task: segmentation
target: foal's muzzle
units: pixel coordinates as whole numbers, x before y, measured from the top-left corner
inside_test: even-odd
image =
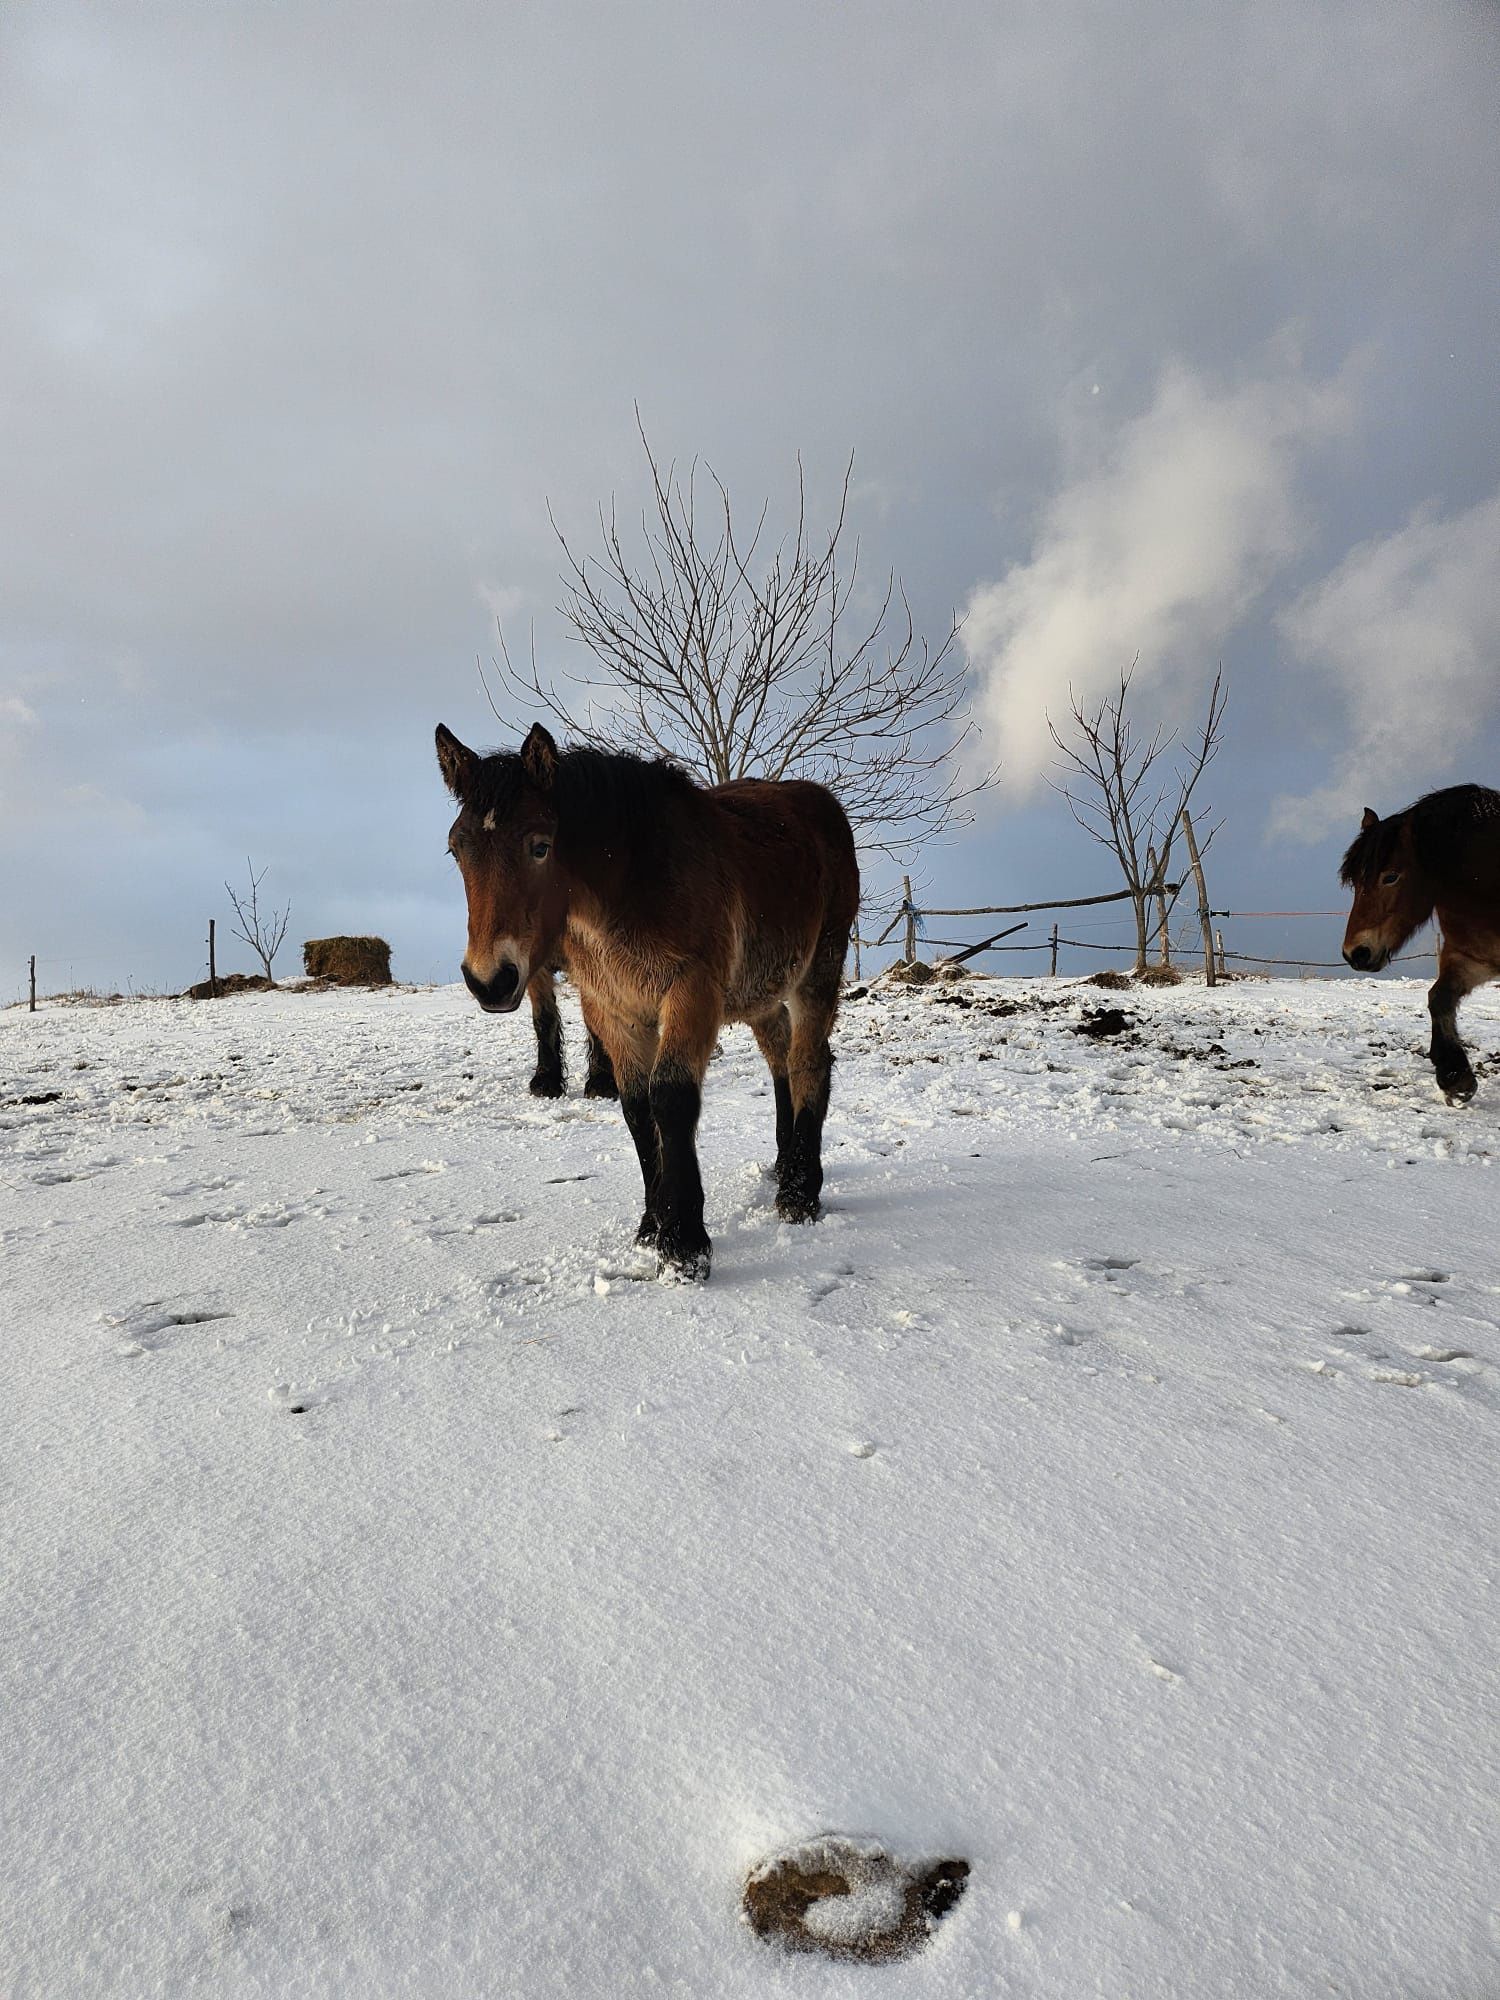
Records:
[[[516,1010],[520,1003],[524,990],[518,966],[505,960],[489,981],[482,981],[475,977],[466,964],[462,967],[465,983],[482,1008],[490,1013],[508,1013]]]
[[[1360,971],[1378,971],[1384,966],[1390,954],[1382,950],[1361,944],[1344,950],[1343,956],[1352,969]]]

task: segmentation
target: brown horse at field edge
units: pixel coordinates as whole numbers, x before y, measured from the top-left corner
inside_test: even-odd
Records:
[[[744,780],[704,789],[671,763],[583,747],[561,752],[544,728],[534,725],[520,751],[479,756],[439,724],[435,739],[440,770],[461,808],[449,838],[464,881],[469,913],[463,977],[482,1008],[499,1014],[515,1010],[535,970],[563,959],[610,1058],[646,1189],[638,1240],[656,1246],[663,1268],[688,1277],[707,1277],[711,1256],[694,1138],[705,1070],[724,1021],[748,1021],[771,1071],[776,1108],[777,1211],[787,1220],[812,1221],[820,1209],[822,1132],[831,1078],[830,1032],[837,1012],[844,958],[859,899],[858,867],[849,822],[834,795],[812,782]]]
[[[1438,1084],[1452,1103],[1468,1102],[1477,1084],[1456,1025],[1457,1006],[1468,992],[1500,975],[1500,793],[1474,784],[1438,790],[1384,820],[1366,807],[1359,834],[1342,859],[1341,880],[1355,891],[1342,954],[1355,971],[1379,971],[1423,923],[1436,915],[1441,933],[1437,978],[1427,997],[1432,1026],[1430,1053]]]

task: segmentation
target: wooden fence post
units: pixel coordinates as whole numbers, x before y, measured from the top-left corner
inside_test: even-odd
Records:
[[[1214,944],[1211,926],[1209,902],[1201,860],[1190,815],[1184,807],[1182,819],[1185,840],[1198,893],[1199,913],[1203,942],[1206,984],[1211,987],[1216,984],[1216,971],[1214,959]]]
[[[30,958],[29,971],[29,1012],[36,1013],[36,961],[34,953]]]
[[[1050,976],[1055,978],[1057,974],[1059,931],[1059,924],[1055,921],[1051,931],[1050,946]]]
[[[1147,863],[1151,879],[1148,895],[1154,895],[1158,906],[1159,927],[1158,931],[1159,961],[1163,967],[1170,966],[1170,944],[1165,879],[1165,862],[1158,860],[1154,847],[1148,847]]]
[[[218,998],[217,991],[215,953],[215,920],[210,917],[208,929],[208,950],[210,998]]]
[[[1222,929],[1215,932],[1217,945],[1219,978],[1227,979],[1227,964]]]
[[[904,908],[906,920],[906,963],[911,964],[916,962],[916,912],[912,902],[910,876],[903,875]]]
[[[856,983],[860,982],[862,978],[861,965],[861,940],[856,926],[851,933],[851,938],[854,954],[854,975]]]

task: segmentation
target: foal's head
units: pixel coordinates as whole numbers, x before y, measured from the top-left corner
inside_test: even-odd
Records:
[[[533,726],[520,752],[480,757],[439,724],[435,737],[440,770],[461,808],[449,835],[449,849],[459,864],[468,900],[468,940],[462,968],[466,984],[485,1011],[506,1014],[518,1007],[532,973],[551,962],[566,918],[569,891],[555,854],[557,824],[554,788],[558,751],[552,737],[539,725]]]
[[[1420,926],[1432,915],[1435,897],[1426,873],[1418,860],[1409,811],[1381,821],[1371,809],[1365,808],[1360,833],[1343,858],[1341,880],[1355,891],[1343,945],[1343,958],[1357,971],[1379,971]]]

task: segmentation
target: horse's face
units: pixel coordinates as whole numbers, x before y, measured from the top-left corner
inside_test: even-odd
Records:
[[[483,760],[440,725],[436,733],[439,766],[461,809],[449,835],[449,849],[459,866],[467,897],[468,939],[462,966],[465,983],[486,1012],[509,1013],[518,1007],[533,972],[551,962],[567,915],[567,886],[554,852],[558,822],[551,790],[557,754],[552,738],[538,725],[530,732],[519,758]]]
[[[1381,823],[1368,807],[1363,816],[1360,839],[1352,846],[1345,862],[1345,881],[1352,881],[1354,896],[1343,943],[1343,959],[1357,971],[1377,971],[1384,967],[1431,912],[1432,899],[1416,861],[1409,823],[1403,818],[1393,840],[1382,841],[1375,838]]]

